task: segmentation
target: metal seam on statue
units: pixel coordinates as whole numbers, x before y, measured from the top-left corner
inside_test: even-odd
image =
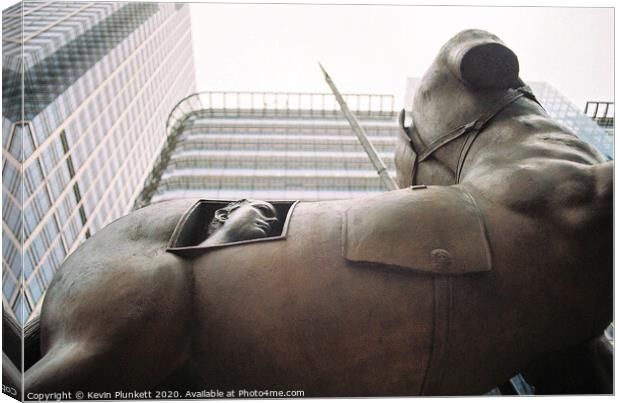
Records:
[[[342,256],[346,259],[348,247],[348,239],[347,235],[348,225],[348,211],[352,208],[350,207],[345,209],[341,216],[341,250]]]
[[[489,268],[489,270],[493,270],[492,251],[491,246],[489,240],[489,235],[486,224],[484,220],[484,217],[475,200],[473,196],[465,189],[461,188],[462,192],[474,208],[476,213],[478,217],[478,222],[483,236],[482,238],[484,241],[484,247],[487,260],[487,264]]]
[[[437,330],[437,315],[438,317],[437,308],[437,287],[436,283],[438,280],[437,276],[433,276],[431,281],[432,281],[433,300],[432,313],[432,323],[430,345],[430,350],[429,355],[427,361],[426,367],[421,384],[420,391],[419,395],[427,395],[430,381],[429,380],[430,373],[437,347],[435,342],[436,338]]]
[[[448,338],[451,303],[451,282],[447,275],[435,275],[433,279],[433,328],[431,342],[431,350],[422,388],[422,395],[432,395],[437,393],[440,389],[443,376],[443,362],[446,355],[445,350],[448,342]]]

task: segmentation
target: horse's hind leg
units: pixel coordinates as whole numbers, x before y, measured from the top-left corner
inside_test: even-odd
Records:
[[[150,360],[144,360],[139,355],[135,355],[128,351],[116,351],[88,341],[75,342],[58,344],[47,352],[43,357],[26,372],[24,388],[26,396],[30,393],[71,392],[74,399],[77,391],[85,393],[92,392],[115,392],[127,389],[146,389],[162,381],[173,369],[160,366],[156,359]]]
[[[67,319],[63,324],[64,333],[71,336],[47,336],[52,338],[41,359],[26,371],[24,390],[26,395],[33,392],[104,392],[117,392],[129,390],[147,390],[165,381],[168,376],[183,367],[188,357],[188,348],[190,336],[183,325],[186,321],[173,321],[167,314],[168,310],[161,310],[158,320],[154,320],[155,314],[143,306],[142,315],[137,321],[120,319],[111,322],[99,320],[89,322],[81,331],[66,332],[76,324]],[[171,312],[180,313],[170,308]],[[46,330],[44,322],[42,330]]]
[[[90,347],[87,343],[80,342],[52,349],[30,368],[25,372],[24,387],[26,394],[30,393],[69,392],[74,392],[79,388],[87,386],[90,382],[89,378],[93,378],[104,374],[105,366],[96,359],[97,354],[95,347]],[[90,372],[98,366],[101,366],[100,371]]]

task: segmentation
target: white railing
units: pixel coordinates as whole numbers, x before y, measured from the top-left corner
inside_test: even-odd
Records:
[[[173,109],[168,118],[166,126],[168,132],[189,115],[203,110],[242,111],[281,111],[285,110],[296,111],[315,111],[319,113],[325,111],[341,111],[333,93],[304,93],[282,92],[217,92],[209,91],[191,94],[180,101]],[[342,94],[349,107],[355,113],[377,113],[394,114],[394,96],[386,94]]]

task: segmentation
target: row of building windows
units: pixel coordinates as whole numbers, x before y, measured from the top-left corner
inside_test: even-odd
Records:
[[[362,177],[353,176],[348,173],[338,173],[334,176],[310,177],[304,176],[272,177],[245,177],[241,176],[231,177],[227,177],[225,181],[220,180],[220,177],[211,177],[203,175],[199,177],[181,176],[176,176],[162,180],[159,186],[158,190],[195,189],[227,188],[238,189],[312,189],[316,188],[321,189],[348,189],[352,190],[369,189],[375,189],[380,181],[376,175],[371,177],[366,176]]]
[[[363,150],[349,151],[338,150],[332,147],[321,150],[313,150],[309,151],[299,150],[275,150],[265,147],[265,148],[246,150],[201,150],[183,151],[175,154],[172,160],[179,159],[191,159],[204,160],[213,158],[218,159],[233,157],[231,158],[258,160],[265,159],[283,160],[293,158],[316,158],[320,161],[323,160],[327,161],[331,159],[368,159],[367,155]],[[377,155],[383,159],[393,158],[393,152],[381,152]]]
[[[211,153],[203,155],[196,153],[177,155],[171,160],[168,166],[167,174],[180,169],[194,168],[259,169],[298,169],[302,168],[335,169],[372,170],[373,167],[366,154],[354,152],[332,152],[331,155],[323,152],[292,152],[287,155],[277,155],[272,151],[262,152],[258,151],[247,155],[232,152],[218,155]],[[388,168],[393,168],[394,163],[392,154],[379,153]]]
[[[290,173],[299,170],[312,170],[317,174],[321,174],[321,172],[337,170],[353,174],[360,171],[365,172],[373,171],[374,168],[369,160],[344,160],[334,159],[327,161],[316,161],[315,159],[309,158],[302,160],[286,159],[240,160],[232,160],[223,158],[218,160],[212,159],[201,161],[193,159],[183,160],[177,160],[169,164],[166,173],[161,177],[165,178],[183,173],[189,170],[201,169],[202,170],[212,170],[213,174],[218,174],[223,171],[232,171],[242,169],[254,173],[254,176],[259,175],[265,170],[278,170],[284,173]],[[394,162],[389,160],[385,162],[388,169],[394,169]]]
[[[296,131],[288,131],[283,129],[279,132],[273,132],[249,133],[242,131],[237,131],[233,133],[216,133],[206,127],[204,131],[200,131],[196,129],[186,130],[179,136],[183,143],[194,142],[198,144],[202,142],[215,143],[223,142],[232,144],[250,142],[258,142],[262,144],[277,144],[284,143],[307,144],[323,143],[339,145],[340,144],[359,144],[359,141],[350,129],[330,132],[328,130],[314,133],[304,133]],[[390,130],[385,130],[381,136],[366,133],[368,137],[373,143],[394,145],[394,127]]]
[[[224,135],[194,135],[190,137],[182,138],[177,150],[181,151],[200,150],[256,150],[267,149],[276,151],[289,150],[302,150],[306,151],[321,150],[364,151],[358,139],[352,136],[321,136],[269,135],[251,135],[237,136],[228,138]],[[368,136],[369,140],[378,151],[388,152],[394,149],[394,138]]]
[[[218,125],[193,125],[189,122],[183,124],[183,133],[190,135],[226,135],[233,138],[251,135],[255,135],[259,136],[266,135],[293,135],[301,137],[306,136],[310,137],[319,135],[342,136],[344,137],[352,135],[352,131],[350,127],[345,125],[338,127],[318,127],[302,124],[277,127],[238,126],[230,125],[226,126]],[[394,121],[391,126],[378,128],[370,126],[362,126],[368,136],[390,138],[394,136],[394,131],[396,127],[396,122]]]
[[[168,200],[184,198],[201,199],[236,200],[246,198],[250,198],[262,200],[298,200],[313,201],[347,199],[356,198],[383,191],[385,190],[382,186],[377,185],[375,188],[369,187],[357,190],[339,188],[341,189],[283,189],[279,188],[261,189],[217,188],[219,189],[181,189],[162,192],[154,195],[152,199],[151,203],[158,203]]]
[[[310,121],[306,122],[290,118],[288,119],[271,119],[267,118],[263,119],[240,119],[236,120],[227,118],[218,119],[204,118],[196,118],[193,125],[194,128],[199,127],[215,128],[222,130],[229,128],[236,128],[235,132],[245,129],[248,130],[257,130],[263,129],[270,131],[299,127],[301,126],[307,130],[309,129],[316,133],[318,131],[325,132],[325,130],[345,130],[349,133],[351,132],[350,127],[344,119],[325,121]],[[382,129],[392,129],[395,125],[396,116],[393,120],[365,122],[360,120],[359,124],[367,131],[379,131]]]
[[[324,120],[341,119],[341,109],[332,93],[316,93],[312,94],[296,93],[229,92],[202,92],[194,95],[200,106],[200,116],[207,118],[290,118],[308,120],[320,119]],[[365,95],[361,94],[342,94],[350,109],[361,121],[372,120],[389,120],[395,117],[392,95],[382,94]],[[360,98],[370,97],[377,101],[372,105],[367,104],[360,107],[364,102],[357,102]],[[199,108],[193,107],[194,112]]]
[[[324,155],[328,153],[342,153],[344,158],[350,155],[364,153],[363,147],[358,143],[339,144],[335,143],[308,143],[291,141],[290,143],[283,142],[275,143],[268,143],[263,144],[259,142],[231,143],[219,142],[183,143],[176,149],[185,154],[194,154],[200,156],[201,152],[206,157],[216,157],[220,155],[235,155],[246,156],[251,153],[256,152],[258,156],[265,155],[272,152],[274,157],[285,155],[295,156],[299,153],[304,153],[307,155]],[[395,145],[391,142],[374,145],[375,150],[384,154],[390,155]]]

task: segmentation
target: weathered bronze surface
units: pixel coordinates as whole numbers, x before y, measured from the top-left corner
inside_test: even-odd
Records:
[[[547,356],[578,349],[601,334],[612,318],[612,164],[547,115],[518,77],[518,59],[499,39],[486,32],[472,30],[459,33],[443,47],[425,75],[414,100],[412,127],[403,127],[396,158],[400,190],[357,200],[297,204],[289,213],[286,237],[209,249],[188,256],[167,250],[176,226],[195,200],[183,200],[151,205],[114,222],[93,236],[65,261],[47,292],[40,319],[41,359],[26,370],[25,391],[198,390],[304,390],[306,396],[372,396],[481,394]],[[531,371],[534,381],[541,368],[557,368],[556,360]]]

